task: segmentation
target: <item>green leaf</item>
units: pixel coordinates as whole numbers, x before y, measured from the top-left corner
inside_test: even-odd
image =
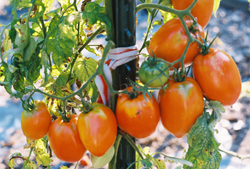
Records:
[[[3,58],[11,58],[13,56],[20,56],[21,54],[19,50],[17,49],[13,49],[11,48],[9,49],[4,53]]]
[[[57,26],[59,27],[55,30],[54,31],[55,35],[54,37],[52,36],[47,42],[47,50],[49,55],[52,51],[52,58],[54,63],[58,66],[62,65],[61,64],[66,62],[67,58],[67,57],[71,57],[73,53],[73,49],[76,45],[76,32],[69,26],[62,23],[61,23]]]
[[[56,80],[54,84],[53,83],[53,88],[52,88],[56,95],[59,96],[64,96],[64,93],[61,88],[63,87],[67,87],[66,85],[68,77],[66,73],[61,73],[57,79]]]
[[[220,1],[222,0],[215,0],[214,3],[213,12],[214,10],[214,16],[216,16],[216,13],[219,8],[220,5]]]
[[[41,61],[41,57],[39,57],[40,49],[36,49],[35,53],[31,56],[30,60],[25,63],[26,68],[23,70],[28,72],[26,72],[26,77],[27,77],[34,82],[35,81],[37,80],[40,75],[40,70],[42,67]]]
[[[15,40],[15,43],[18,47],[21,53],[25,48],[26,48],[29,42],[29,27],[25,24],[21,24],[17,25],[16,23],[15,28],[17,32]]]
[[[49,58],[46,52],[45,53],[45,49],[44,48],[41,52],[41,58],[42,64],[44,67],[44,83],[46,83],[48,79],[48,75],[49,63]]]
[[[38,166],[42,165],[43,166],[49,166],[51,161],[50,156],[47,152],[46,146],[44,141],[41,139],[37,140],[35,142],[34,152],[36,156],[35,158]]]
[[[20,2],[19,0],[18,9],[21,8],[27,8],[32,6],[31,0],[21,0]]]
[[[30,18],[30,21],[36,21],[37,18],[43,17],[44,14],[46,9],[42,1],[41,0],[37,0],[35,1],[36,7],[37,8],[33,8],[33,11]]]
[[[62,8],[65,9],[71,4],[70,1],[71,0],[58,0],[58,1],[61,5]]]
[[[222,104],[218,101],[209,101],[209,108],[211,108],[213,110],[211,115],[210,118],[209,127],[212,132],[216,131],[215,130],[214,128],[216,124],[220,121],[222,117],[221,113],[224,113],[225,111],[225,109]]]
[[[75,76],[75,77],[79,79],[79,81],[84,82],[86,82],[93,73],[95,73],[97,66],[97,61],[92,58],[89,58],[86,57],[82,58],[77,58],[77,59],[74,66],[73,71],[73,72]]]
[[[9,36],[9,30],[7,29],[5,29],[4,32],[5,37],[3,41],[3,45],[4,51],[6,51],[12,48],[12,45],[11,40]]]
[[[164,161],[160,159],[157,159],[153,158],[153,165],[157,167],[157,169],[166,169],[166,166]]]
[[[23,56],[24,61],[29,61],[31,57],[35,52],[36,50],[37,44],[34,38],[32,37],[30,37],[29,43],[27,47],[26,47],[24,51]]]
[[[114,155],[115,151],[114,147],[112,146],[103,156],[99,157],[97,157],[91,154],[91,160],[93,168],[99,168],[103,167],[110,162]]]
[[[19,0],[12,0],[12,10],[13,20],[17,19],[17,7],[19,3]]]
[[[6,91],[10,94],[12,94],[12,89],[11,91],[12,84],[12,80],[14,76],[12,72],[11,74],[11,71],[8,69],[10,68],[8,68],[5,73],[4,83],[5,82],[9,82],[9,85],[6,85],[4,86]]]
[[[20,93],[24,93],[25,88],[24,85],[24,77],[18,74],[15,74],[15,76],[12,83],[13,83],[13,88],[17,91],[22,92]]]
[[[89,25],[94,25],[92,24],[98,23],[98,21],[105,23],[106,26],[109,31],[111,31],[111,22],[107,16],[106,16],[105,12],[105,8],[100,6],[100,5],[93,2],[89,2],[85,7],[85,9],[83,13],[82,12],[82,17],[84,21],[86,19]]]
[[[220,145],[215,139],[212,131],[210,130],[209,125],[207,121],[207,114],[205,113],[200,117],[198,118],[195,124],[191,129],[188,134],[188,142],[189,146],[188,151],[185,157],[185,159],[193,163],[193,168],[198,169],[212,169],[219,168],[221,160],[221,156],[218,150],[219,145]],[[191,167],[184,165],[184,169],[190,169]]]

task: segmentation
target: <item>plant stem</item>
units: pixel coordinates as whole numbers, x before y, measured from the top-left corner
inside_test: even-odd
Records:
[[[239,154],[232,151],[226,150],[220,148],[219,151],[223,152],[227,154],[238,158],[242,160],[250,158],[250,155],[244,155],[246,156],[240,155]]]

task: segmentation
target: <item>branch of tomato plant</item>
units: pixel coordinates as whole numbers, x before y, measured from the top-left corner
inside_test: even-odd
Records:
[[[149,32],[152,28],[153,21],[157,14],[159,10],[155,9],[149,12],[150,14],[150,16],[147,16],[150,17],[150,23],[149,21],[149,17],[147,23],[147,29],[146,34],[144,38],[143,44],[140,49],[139,52],[140,54],[141,52],[145,46],[145,43],[147,40]],[[159,1],[158,2],[159,5],[161,2],[161,0]],[[148,25],[148,21],[149,23]]]
[[[39,17],[40,22],[41,22],[43,34],[45,39],[46,35],[46,29],[42,15],[41,17]]]
[[[41,90],[36,88],[35,91],[36,92],[38,92],[45,95],[53,98],[63,100],[61,101],[67,100],[72,97],[82,92],[87,86],[97,75],[102,74],[103,70],[103,66],[105,62],[105,60],[110,49],[114,47],[115,46],[114,42],[110,40],[106,45],[103,52],[103,56],[101,60],[100,61],[99,66],[97,68],[95,73],[93,73],[89,79],[75,92],[69,95],[62,97],[55,96],[47,93]]]
[[[232,151],[226,150],[219,148],[219,151],[223,152],[227,154],[238,158],[242,160],[250,158],[250,155],[244,155],[246,156],[242,155],[239,155],[239,154]]]
[[[82,53],[81,52],[94,38],[105,29],[105,26],[104,25],[100,25],[102,26],[94,32],[86,41],[78,50],[75,54],[74,58],[71,65],[69,76],[67,82],[70,81],[71,76],[74,65],[78,55],[80,54],[78,53]]]
[[[27,158],[24,163],[23,167],[21,168],[25,168],[25,166],[26,166],[28,161],[29,161],[31,154],[34,148],[35,147],[31,147],[30,150],[29,154]]]

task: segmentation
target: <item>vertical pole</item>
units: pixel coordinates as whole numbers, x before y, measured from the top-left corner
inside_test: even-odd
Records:
[[[136,18],[135,14],[136,0],[105,0],[106,9],[108,10],[112,9],[112,11],[106,11],[107,15],[108,15],[112,22],[112,30],[110,33],[111,38],[115,43],[117,47],[125,47],[135,45],[136,41],[135,34],[136,29],[135,22]],[[116,91],[117,90],[123,89],[127,87],[129,83],[129,79],[135,82],[136,72],[136,59],[118,67],[112,71],[113,87]],[[135,151],[123,137],[120,142],[120,143],[116,160],[116,169],[126,169],[129,165],[135,161]],[[117,96],[112,96],[111,101],[111,108],[115,113],[116,106],[116,102]]]

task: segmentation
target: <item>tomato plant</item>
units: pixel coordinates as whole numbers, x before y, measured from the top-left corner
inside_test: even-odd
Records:
[[[197,82],[193,79],[187,76],[184,81],[180,82],[175,82],[172,78],[167,82],[168,86],[165,90],[161,89],[158,96],[159,104],[161,115],[161,121],[164,127],[169,131],[175,136],[179,138],[187,134],[196,121],[197,118],[202,115],[204,107],[204,103],[202,91]]]
[[[170,20],[161,26],[158,31],[154,34],[150,41],[148,48],[148,51],[151,56],[153,56],[153,52],[157,58],[161,58],[171,63],[176,61],[181,58],[184,52],[187,45],[189,39],[181,22],[179,18],[175,18]],[[198,53],[200,49],[198,43],[194,42],[192,42],[187,51],[185,57],[184,64],[190,65],[192,62],[194,58]],[[185,22],[190,29],[195,30],[191,35],[194,38],[201,41],[200,37],[204,37],[204,32],[201,26],[197,25],[197,27],[194,27],[191,20],[185,20]],[[175,67],[179,66],[177,62],[174,66]]]
[[[34,108],[31,110],[24,110],[21,115],[21,124],[22,130],[25,136],[30,139],[32,140],[36,140],[41,138],[45,136],[48,132],[52,119],[50,114],[47,109],[47,107],[45,103],[39,100],[36,100],[34,103]]]
[[[111,147],[114,143],[117,135],[117,125],[116,118],[112,110],[106,106],[97,103],[93,103],[91,106],[91,110],[89,112],[85,113],[81,113],[79,116],[78,123],[77,123],[80,136],[82,142],[88,151],[95,156],[99,157],[104,155]]]
[[[68,162],[75,162],[80,160],[83,156],[86,151],[86,149],[82,143],[80,137],[77,125],[78,117],[77,115],[71,115],[69,121],[67,122],[62,119],[62,117],[58,117],[50,126],[48,134],[49,144],[52,150],[58,159]]]
[[[192,8],[191,13],[196,19],[199,25],[200,24],[204,29],[208,23],[211,17],[213,10],[214,4],[214,0],[198,0],[194,7]],[[195,0],[173,0],[171,1],[174,8],[178,10],[183,10],[189,7],[194,1]]]
[[[139,69],[139,77],[140,81],[144,84],[149,82],[148,86],[151,87],[159,87],[163,85],[167,82],[169,73],[169,66],[165,63],[162,61],[155,58],[153,58],[149,57],[147,60],[142,63]]]
[[[198,84],[191,78],[182,76],[186,66],[192,64],[194,58],[200,51],[205,42],[200,40],[205,37],[201,26],[205,27],[207,21],[200,18],[210,13],[212,4],[203,5],[208,2],[202,0],[186,1],[178,1],[160,0],[156,3],[150,0],[142,1],[136,7],[136,1],[105,0],[85,0],[79,9],[80,0],[59,0],[60,7],[52,8],[55,0],[11,0],[12,10],[12,22],[7,25],[0,24],[2,31],[0,35],[1,39],[0,66],[0,83],[11,96],[23,101],[24,114],[21,118],[24,134],[29,138],[24,148],[30,148],[29,156],[25,157],[18,153],[11,155],[8,165],[11,169],[15,167],[15,158],[21,158],[24,162],[23,168],[44,166],[51,168],[51,159],[49,145],[56,156],[61,160],[68,162],[76,162],[82,158],[86,150],[93,154],[91,160],[93,167],[101,167],[109,163],[109,168],[138,168],[143,167],[150,168],[154,167],[162,169],[166,168],[165,163],[172,161],[182,163],[184,169],[191,167],[199,169],[203,168],[219,168],[221,157],[219,150],[219,144],[214,137],[214,126],[221,118],[221,112],[225,111],[218,99],[209,99],[208,94],[204,94],[206,98],[203,101],[203,93]],[[180,159],[159,153],[165,160],[157,159],[147,148],[143,149],[135,143],[135,138],[145,138],[154,132],[159,122],[160,117],[164,126],[177,137],[181,137],[188,132],[187,140],[189,147],[184,159]],[[135,13],[139,14],[141,9],[146,9],[148,13],[147,28],[143,42],[139,51],[135,40],[137,19]],[[33,111],[31,101],[36,93],[44,94],[44,100]],[[139,68],[137,62],[144,56],[149,56],[141,51],[146,47],[150,56]],[[154,97],[150,94],[151,90],[160,90],[159,97],[160,107]],[[168,68],[176,74],[179,80],[168,79],[169,73]],[[162,25],[149,41],[153,28],[156,24]],[[177,10],[178,4],[190,6],[184,10]],[[129,91],[122,90],[128,86],[133,86],[133,92]],[[106,42],[93,41],[97,36],[102,38]],[[30,161],[31,153],[34,153],[36,162]],[[77,110],[84,110],[78,120]],[[215,0],[215,13],[220,1]],[[112,110],[105,106],[95,103],[96,102],[103,103],[109,106]],[[19,10],[24,11],[22,15],[18,16]],[[39,125],[39,129],[30,125]],[[36,115],[40,113],[38,122]],[[159,11],[162,17],[158,19]],[[196,24],[196,18],[201,25]],[[102,77],[98,84],[98,77]],[[139,156],[135,157],[135,150]],[[54,120],[51,124],[51,115]],[[48,137],[43,137],[48,132]],[[202,12],[197,14],[197,10]],[[48,105],[48,110],[44,104]],[[28,136],[28,132],[33,133]]]
[[[223,51],[218,49],[210,48],[207,54],[203,55],[201,54],[197,56],[194,60],[193,69],[193,75],[196,80],[200,85],[205,97],[210,100],[215,100],[219,101],[224,105],[231,105],[235,103],[239,97],[241,90],[241,77],[238,69],[236,64],[230,55]]]
[[[148,136],[154,132],[158,124],[160,117],[159,106],[155,98],[151,96],[151,97],[147,94],[145,94],[145,99],[142,93],[137,94],[133,92],[132,86],[127,89],[131,93],[129,94],[121,94],[119,95],[117,100],[116,115],[118,125],[120,129],[121,129],[132,136],[136,138],[144,138]]]

